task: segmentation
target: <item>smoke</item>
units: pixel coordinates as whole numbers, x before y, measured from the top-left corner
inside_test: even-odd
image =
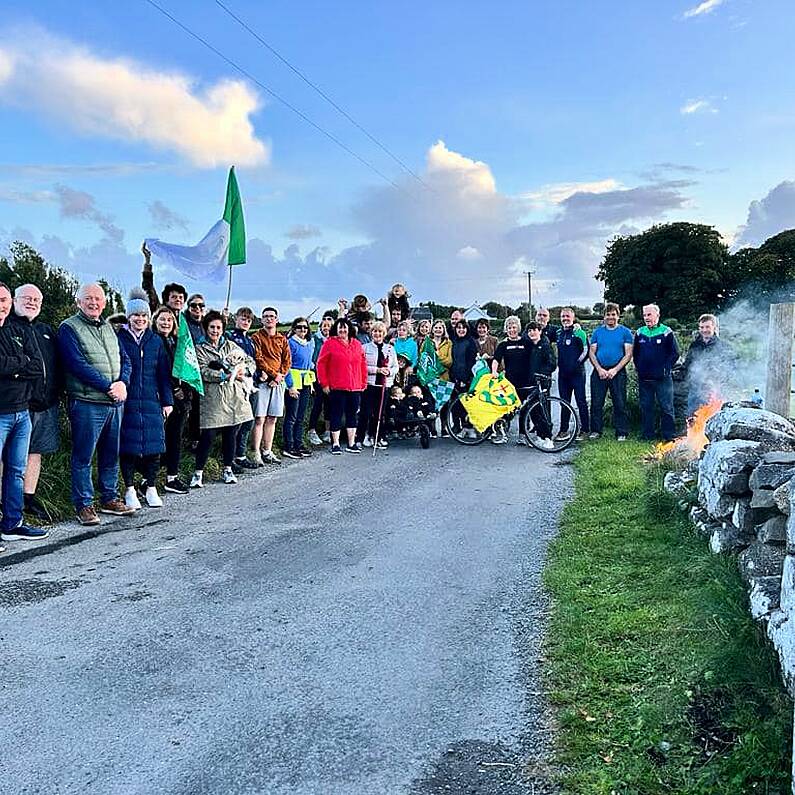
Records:
[[[748,401],[754,399],[756,389],[764,400],[767,370],[769,301],[748,294],[718,316],[719,343],[706,354],[693,357],[688,364],[687,376],[690,389],[695,389],[703,403],[712,396],[727,401]]]

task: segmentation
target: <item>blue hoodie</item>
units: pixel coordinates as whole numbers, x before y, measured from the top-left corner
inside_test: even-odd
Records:
[[[289,389],[294,387],[300,389],[309,385],[302,380],[301,385],[294,382],[297,380],[296,371],[303,373],[314,370],[313,355],[315,347],[315,343],[313,337],[306,341],[302,341],[297,337],[291,335],[288,339],[291,358],[291,366],[285,378],[286,387]]]

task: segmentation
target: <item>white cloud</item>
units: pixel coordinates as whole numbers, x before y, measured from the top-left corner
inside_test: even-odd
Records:
[[[501,193],[489,165],[455,152],[440,141],[429,149],[423,177],[430,190],[416,191],[407,177],[402,190],[376,185],[351,210],[351,226],[364,242],[336,252],[318,246],[304,252],[296,242],[279,252],[259,237],[248,240],[248,264],[234,270],[233,302],[260,305],[265,301],[305,312],[334,305],[337,298],[364,291],[374,302],[397,280],[406,283],[415,301],[432,299],[444,303],[468,303],[476,299],[497,300],[514,306],[527,299],[526,269],[535,269],[534,294],[537,302],[590,304],[599,298],[599,286],[594,277],[608,240],[616,234],[631,234],[687,205],[685,189],[693,183],[682,180],[651,181],[632,187],[600,185],[601,192],[577,190],[551,206],[549,218],[533,223],[523,223],[528,201]],[[141,256],[130,255],[107,234],[96,246],[75,250],[56,237],[40,241],[55,264],[85,272],[105,258],[104,273],[131,284],[137,281]],[[75,218],[78,213],[99,223],[91,196],[70,195],[68,205]],[[190,283],[189,289],[201,289],[215,306],[224,301],[225,285]],[[158,285],[173,280],[188,281],[177,273],[156,272]]]
[[[555,183],[543,186],[538,190],[522,194],[520,198],[526,199],[534,204],[545,205],[557,205],[576,193],[601,193],[619,189],[622,185],[612,177],[598,181],[584,182],[571,182]]]
[[[38,33],[24,38],[24,46],[18,44],[20,36],[8,37],[0,47],[0,99],[26,109],[33,109],[83,134],[143,143],[159,150],[175,151],[194,165],[208,168],[231,163],[250,165],[267,162],[270,148],[257,137],[250,117],[261,105],[258,96],[249,85],[239,80],[222,80],[201,89],[193,78],[174,72],[162,72],[132,60],[104,58],[68,42]]]
[[[480,259],[481,255],[478,249],[472,246],[468,245],[463,247],[457,252],[457,256],[461,259],[467,260],[471,260]]]
[[[724,0],[704,0],[701,3],[687,10],[683,13],[683,17],[686,19],[711,13],[723,4]]]
[[[322,232],[319,228],[313,225],[305,224],[296,224],[286,232],[286,237],[293,240],[299,240],[308,239],[321,236]]]
[[[707,113],[716,114],[718,111],[709,100],[703,99],[695,99],[693,100],[688,100],[685,104],[680,107],[680,114],[685,115],[690,115],[700,113]]]
[[[737,232],[734,242],[736,247],[753,246],[758,246],[770,237],[784,230],[795,228],[795,181],[787,180],[780,183],[773,188],[761,199],[750,202],[746,223]]]

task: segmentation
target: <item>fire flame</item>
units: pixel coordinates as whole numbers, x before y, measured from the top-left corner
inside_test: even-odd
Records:
[[[690,459],[698,458],[709,441],[705,433],[706,422],[721,409],[724,401],[717,397],[711,397],[709,401],[698,408],[693,417],[689,422],[686,435],[672,441],[658,444],[655,448],[653,457],[659,459],[667,455],[675,455],[679,457]]]

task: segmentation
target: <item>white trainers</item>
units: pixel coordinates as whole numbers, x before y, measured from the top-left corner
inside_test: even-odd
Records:
[[[311,429],[308,433],[307,437],[310,444],[314,446],[322,446],[323,442],[320,437],[314,429]]]
[[[330,431],[326,431],[323,435],[322,438],[322,443],[327,444],[331,443],[331,436]]]
[[[264,463],[269,464],[281,464],[281,460],[271,451],[265,451],[262,455],[262,459]]]
[[[373,447],[373,443],[372,439],[368,436],[365,436],[363,442],[363,446],[369,448]]]
[[[225,484],[234,484],[238,483],[238,480],[231,468],[232,467],[226,467],[223,471],[222,479]]]
[[[155,508],[163,507],[163,501],[155,486],[148,486],[145,493],[145,499],[148,506]]]
[[[195,471],[191,479],[189,487],[192,489],[204,487],[203,480],[203,472],[199,471]]]
[[[545,450],[554,450],[555,446],[552,439],[539,439],[537,443],[539,447]]]
[[[126,489],[124,499],[125,505],[129,508],[136,510],[140,509],[142,507],[139,499],[137,495],[135,487],[131,486]]]

